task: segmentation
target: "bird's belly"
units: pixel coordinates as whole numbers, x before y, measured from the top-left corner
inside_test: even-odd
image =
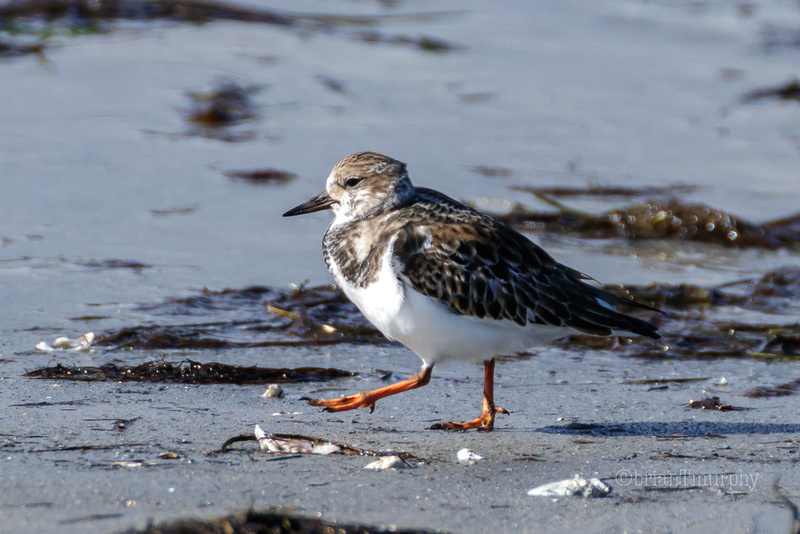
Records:
[[[485,361],[499,355],[512,355],[566,336],[574,331],[568,328],[534,324],[523,326],[509,320],[480,319],[453,313],[446,308],[445,304],[421,294],[399,279],[388,261],[383,263],[381,270],[373,282],[364,287],[358,287],[348,282],[336,265],[331,265],[331,272],[348,297],[379,330],[390,339],[398,341],[416,353],[426,364],[431,365],[444,360]]]
[[[389,327],[389,335],[402,343],[419,355],[427,365],[447,360],[485,361],[499,355],[512,355],[536,346],[545,344],[570,334],[572,330],[567,328],[532,324],[522,326],[509,320],[482,319],[456,314],[448,310],[444,304],[406,287],[403,303]]]

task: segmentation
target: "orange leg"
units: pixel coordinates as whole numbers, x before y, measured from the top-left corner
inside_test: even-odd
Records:
[[[369,407],[371,411],[374,411],[376,401],[386,397],[428,385],[430,380],[433,367],[424,366],[418,373],[407,379],[388,386],[371,391],[359,393],[334,399],[312,399],[308,401],[308,405],[325,407],[325,411],[336,412],[351,410],[364,407]]]
[[[496,413],[509,414],[510,412],[494,405],[494,378],[495,360],[493,357],[491,360],[484,363],[485,376],[483,406],[481,415],[477,418],[473,420],[465,422],[458,422],[438,423],[431,426],[430,429],[437,430],[441,429],[450,430],[460,430],[477,429],[480,431],[492,431],[494,420]]]

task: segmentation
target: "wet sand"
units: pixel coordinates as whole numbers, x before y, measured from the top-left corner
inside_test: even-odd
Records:
[[[172,519],[210,518],[248,509],[281,507],[290,514],[350,523],[461,532],[488,530],[540,532],[583,529],[591,531],[751,531],[790,532],[795,518],[782,493],[792,498],[799,482],[796,468],[799,429],[794,399],[743,400],[740,393],[751,385],[750,376],[776,373],[768,363],[686,362],[678,377],[671,363],[620,359],[611,351],[586,355],[555,351],[498,364],[497,402],[514,413],[498,418],[495,433],[451,433],[423,429],[437,421],[472,418],[480,407],[481,371],[477,366],[455,365],[438,370],[427,388],[380,402],[375,412],[328,414],[307,406],[299,397],[336,395],[378,385],[383,370],[393,370],[395,380],[415,372],[416,358],[404,349],[338,346],[335,350],[300,350],[304,363],[324,366],[331,363],[362,372],[363,376],[320,385],[286,384],[284,399],[262,399],[263,386],[196,386],[125,383],[76,383],[14,378],[4,378],[2,510],[4,531],[114,531]],[[272,433],[308,435],[380,453],[407,452],[411,468],[383,471],[363,470],[374,457],[354,455],[263,455],[254,441],[234,443],[226,453],[217,453],[226,439],[251,431],[255,423]],[[610,496],[598,499],[568,498],[557,500],[527,496],[528,489],[575,475],[600,478],[614,488]],[[727,412],[688,409],[687,401],[713,392],[751,410]],[[465,447],[485,457],[470,466],[457,461],[456,452]],[[281,362],[283,350],[259,355],[265,365]],[[630,385],[625,382],[661,378],[659,383]],[[669,379],[709,378],[684,384]],[[722,375],[729,381],[727,386],[712,385]],[[119,419],[128,421],[123,431],[114,428]],[[177,453],[177,459],[159,459],[166,452]],[[20,371],[23,364],[4,364]]]

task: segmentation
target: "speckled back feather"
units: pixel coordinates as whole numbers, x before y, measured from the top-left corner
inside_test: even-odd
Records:
[[[626,302],[614,295],[585,283],[583,274],[557,262],[544,250],[517,232],[494,219],[469,208],[433,190],[417,188],[417,201],[402,209],[415,223],[406,224],[395,243],[395,253],[403,269],[401,273],[417,291],[442,301],[453,312],[474,317],[513,321],[523,326],[530,323],[569,327],[591,334],[608,335],[617,329],[656,338],[660,337],[650,323],[623,314],[611,309],[611,305]],[[437,211],[443,219],[432,224],[420,225],[420,214]]]

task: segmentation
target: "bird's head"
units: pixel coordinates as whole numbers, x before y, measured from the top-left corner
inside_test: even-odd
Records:
[[[402,204],[413,192],[413,187],[408,177],[405,164],[387,156],[371,152],[361,152],[349,156],[343,159],[333,168],[326,182],[326,190],[304,203],[286,212],[283,216],[292,216],[329,209],[333,211],[337,220],[343,222],[371,217],[391,208]]]

